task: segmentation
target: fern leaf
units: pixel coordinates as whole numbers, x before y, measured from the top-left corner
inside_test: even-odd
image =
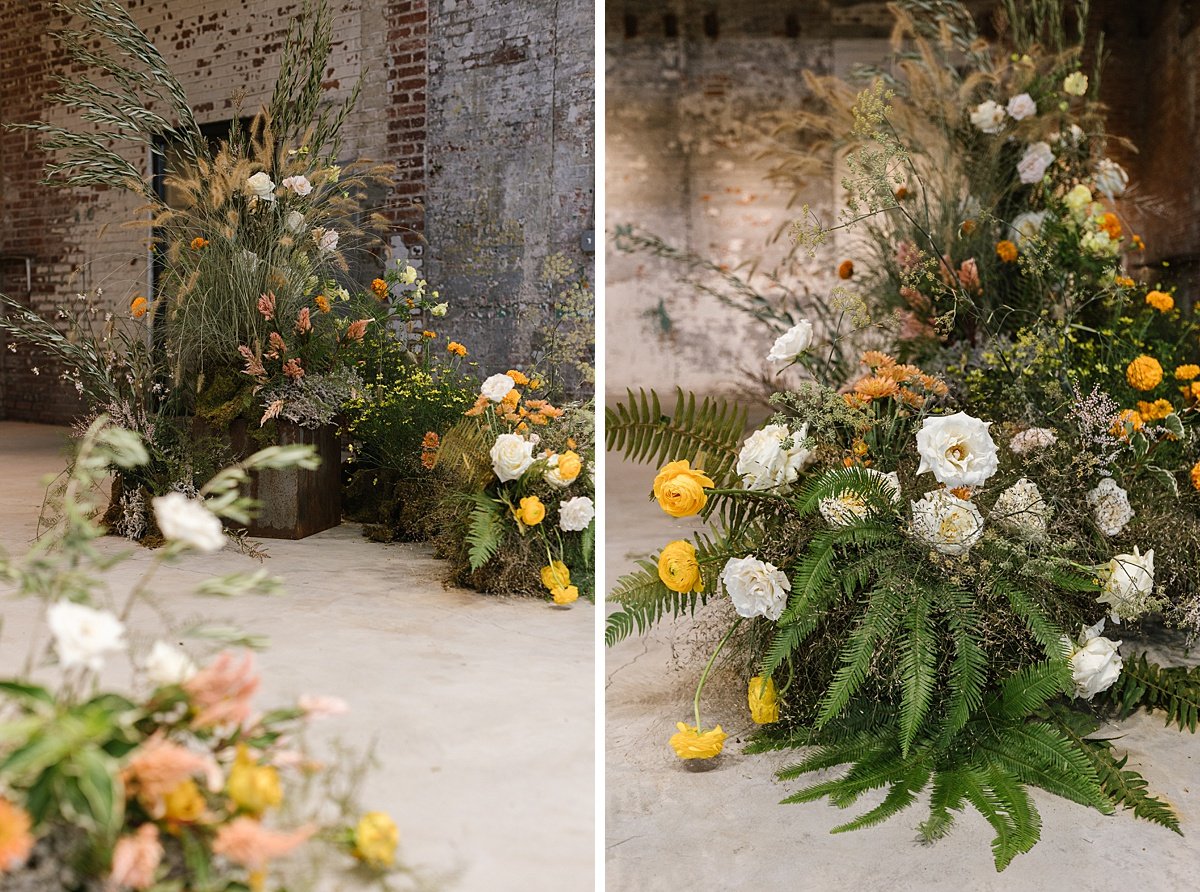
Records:
[[[1126,659],[1116,683],[1103,694],[1103,699],[1113,706],[1121,716],[1127,716],[1138,708],[1157,710],[1165,714],[1165,723],[1195,732],[1200,719],[1200,667],[1162,667],[1150,662],[1143,653]]]
[[[841,666],[836,673],[829,689],[821,701],[816,727],[821,728],[842,711],[866,678],[869,667],[876,655],[877,645],[891,636],[898,623],[898,615],[901,598],[900,594],[891,588],[882,588],[871,592],[869,603],[861,621],[842,650],[841,657]]]
[[[1034,637],[1043,648],[1050,659],[1064,659],[1063,642],[1065,634],[1041,609],[1029,594],[1003,580],[998,580],[995,584],[995,589],[1007,598],[1014,611],[1022,620]]]
[[[478,570],[488,563],[498,550],[503,537],[504,528],[498,504],[479,493],[474,502],[466,538],[469,548],[468,554],[471,570]]]
[[[900,643],[901,696],[900,725],[902,754],[906,756],[923,723],[932,702],[937,680],[936,663],[937,656],[936,635],[930,616],[930,588],[922,587],[917,592],[905,616],[904,625],[905,634]]]

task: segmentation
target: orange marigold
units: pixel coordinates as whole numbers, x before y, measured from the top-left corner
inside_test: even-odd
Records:
[[[895,381],[900,385],[919,378],[922,374],[921,369],[912,364],[897,364],[899,365],[886,366],[882,367],[877,370],[878,375]]]
[[[135,318],[142,318],[147,314],[149,305],[147,299],[143,296],[139,295],[133,299],[130,305],[130,313]]]
[[[1150,422],[1164,419],[1174,411],[1172,404],[1167,400],[1161,398],[1152,402],[1143,401],[1139,401],[1137,405],[1138,414],[1142,417],[1144,421]]]
[[[850,408],[863,408],[871,402],[871,398],[860,393],[851,392],[842,394],[843,399]]]
[[[996,245],[996,252],[1001,261],[1008,263],[1015,261],[1018,256],[1018,250],[1015,243],[1009,240],[1001,240]]]
[[[447,351],[452,354],[461,357],[465,357],[468,352],[466,347],[460,343],[451,341],[447,346]]]
[[[909,195],[909,190],[904,186],[900,186],[895,190],[894,195],[897,201],[904,201]]]
[[[436,339],[436,333],[428,330],[424,330],[421,334],[422,338],[427,339]]]
[[[1144,425],[1144,420],[1137,410],[1129,409],[1124,409],[1114,419],[1109,431],[1115,436],[1119,436],[1125,439],[1133,432],[1141,429]]]
[[[331,304],[329,298],[322,294],[319,294],[314,298],[314,302],[318,309],[322,313],[329,313],[331,310]]]
[[[1128,383],[1135,389],[1143,392],[1151,390],[1158,386],[1163,378],[1163,369],[1157,360],[1147,355],[1142,355],[1130,362],[1127,368],[1126,375]]]
[[[32,822],[30,817],[25,811],[0,796],[0,873],[11,871],[23,864],[33,850],[35,840],[31,832]]]
[[[371,284],[371,289],[378,299],[382,300],[386,299],[389,293],[389,288],[388,283],[384,280],[376,277]]]
[[[960,233],[964,236],[968,236],[974,233],[977,227],[976,222],[972,219],[966,219],[960,226]]]
[[[1122,227],[1117,217],[1114,213],[1108,212],[1103,215],[1099,224],[1099,228],[1108,234],[1111,239],[1115,241],[1121,238],[1122,232]]]
[[[1190,469],[1190,479],[1194,489],[1200,490],[1200,462],[1198,462]]]
[[[1129,277],[1121,275],[1116,275],[1113,282],[1118,286],[1128,288],[1135,286],[1135,281]]]
[[[206,239],[200,236],[196,236],[190,243],[191,250],[197,251],[201,250],[209,246],[210,242]]]
[[[515,384],[519,386],[529,385],[530,381],[526,375],[519,371],[510,369],[505,374],[514,381]]]
[[[1176,367],[1174,374],[1176,380],[1187,381],[1200,376],[1200,365],[1192,364],[1185,364]]]
[[[840,279],[847,280],[853,276],[854,272],[854,266],[852,260],[845,260],[837,267],[837,273]]]
[[[878,375],[864,377],[854,384],[854,392],[873,399],[888,398],[896,396],[899,391],[898,383],[890,378]]]
[[[1158,290],[1152,290],[1145,297],[1145,303],[1162,313],[1167,312],[1174,308],[1174,301],[1171,295]]]
[[[1141,251],[1145,249],[1145,244],[1140,235],[1134,234],[1132,237],[1132,243],[1135,250]]]

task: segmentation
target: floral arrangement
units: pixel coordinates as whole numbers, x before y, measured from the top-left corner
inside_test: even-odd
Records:
[[[591,468],[594,451],[594,412],[590,404],[574,404],[560,408],[537,396],[543,383],[515,369],[485,378],[466,417],[440,437],[432,431],[423,450],[424,461],[448,485],[437,543],[440,553],[455,563],[459,580],[487,592],[540,594],[563,607],[581,597],[594,597],[595,486]]]
[[[176,492],[156,499],[152,507],[169,542],[136,584],[122,593],[109,586],[109,571],[123,559],[98,552],[92,543],[105,532],[95,519],[94,489],[111,465],[130,468],[145,462],[148,456],[138,436],[98,418],[83,437],[59,506],[65,521],[20,557],[0,557],[0,576],[12,583],[15,596],[41,599],[47,633],[34,634],[24,672],[0,683],[2,743],[0,750],[0,867],[7,888],[155,890],[259,890],[284,887],[272,863],[298,850],[320,848],[343,869],[380,880],[397,872],[398,828],[386,813],[358,811],[338,775],[352,766],[324,767],[305,750],[304,726],[345,709],[335,698],[308,696],[292,706],[259,712],[253,700],[260,683],[252,653],[236,649],[254,644],[254,638],[215,624],[172,628],[145,653],[131,655],[128,624],[136,608],[151,600],[153,572],[187,552],[211,553],[225,546],[221,517],[242,523],[252,505],[237,492],[252,470],[313,463],[307,448],[271,447],[216,475],[195,499]],[[276,590],[279,582],[260,570],[204,580],[197,591],[217,597]],[[128,655],[133,668],[132,694],[104,687],[99,674],[117,657]],[[189,638],[223,650],[206,660],[188,653],[165,639]],[[345,808],[327,808],[334,788]]]
[[[680,397],[673,414],[663,413],[656,394],[634,396],[608,413],[608,446],[661,466],[653,495],[668,515],[707,519],[710,530],[666,547],[616,584],[609,642],[718,597],[729,620],[697,687],[692,718],[669,741],[681,760],[705,760],[720,754],[727,734],[702,718],[702,692],[720,652],[747,687],[747,717],[761,727],[751,749],[808,748],[782,780],[845,764],[844,775],[803,788],[784,801],[828,800],[847,808],[869,790],[887,788],[882,802],[834,831],[869,827],[911,806],[929,788],[922,840],[941,839],[968,804],[991,823],[997,869],[1038,842],[1041,822],[1027,788],[1035,786],[1108,813],[1121,806],[1179,833],[1180,820],[1107,740],[1092,739],[1103,718],[1143,707],[1162,711],[1168,724],[1194,731],[1200,716],[1200,670],[1159,666],[1121,646],[1140,623],[1154,616],[1195,636],[1200,630],[1200,581],[1194,565],[1200,516],[1200,444],[1194,323],[1163,283],[1135,281],[1122,254],[1146,250],[1120,217],[1129,176],[1106,155],[1099,114],[1062,19],[1004,4],[1010,47],[983,42],[964,8],[942,3],[938,18],[913,2],[898,5],[899,75],[880,76],[848,102],[846,84],[820,82],[832,111],[801,116],[808,135],[846,126],[847,214],[839,226],[824,227],[810,211],[794,230],[799,246],[816,250],[836,228],[852,234],[851,255],[839,264],[834,301],[842,310],[778,327],[766,361],[803,378],[773,395],[774,416],[742,442],[744,414],[723,401]]]

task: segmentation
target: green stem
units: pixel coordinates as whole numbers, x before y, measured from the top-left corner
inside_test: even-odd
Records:
[[[701,733],[700,710],[700,701],[703,689],[717,657],[734,632],[742,621],[743,617],[739,617],[721,639],[709,660],[700,678],[694,699],[694,714],[697,733]]]

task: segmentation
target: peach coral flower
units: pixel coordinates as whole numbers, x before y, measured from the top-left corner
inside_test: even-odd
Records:
[[[165,738],[160,732],[146,740],[134,751],[122,772],[122,780],[129,793],[134,795],[152,817],[161,818],[165,813],[165,798],[194,775],[203,774],[211,787],[219,788],[222,782],[219,769],[211,756],[198,754]]]
[[[257,308],[261,315],[268,321],[274,318],[276,306],[276,300],[275,296],[272,292],[262,293],[257,303]]]
[[[22,865],[30,854],[35,844],[35,839],[31,832],[32,820],[25,811],[4,798],[0,796],[0,873],[10,871]]]
[[[269,861],[286,855],[305,842],[314,834],[315,828],[307,825],[289,833],[268,830],[257,820],[243,816],[235,819],[220,829],[212,846],[213,852],[251,871],[263,870]]]
[[[303,334],[312,331],[311,317],[309,308],[305,307],[300,310],[298,315],[295,329],[297,334]]]
[[[348,326],[345,337],[349,340],[361,341],[365,334],[366,329],[372,320],[370,319],[361,319],[353,322]]]
[[[875,350],[868,350],[862,354],[861,362],[871,368],[888,367],[896,364],[895,359],[889,355],[881,351]]]
[[[192,723],[196,727],[211,727],[221,725],[242,725],[251,717],[251,701],[259,686],[260,680],[254,669],[254,655],[248,651],[239,663],[235,654],[229,651],[222,651],[210,665],[202,669],[183,686],[198,711]]]
[[[896,380],[878,375],[861,378],[854,386],[854,392],[873,399],[886,398],[896,396],[899,390]]]
[[[304,377],[305,373],[298,358],[294,358],[287,361],[284,365],[282,370],[285,376],[297,380]]]
[[[125,836],[118,840],[114,849],[110,882],[114,886],[136,890],[144,890],[150,888],[155,882],[155,875],[164,855],[164,850],[160,841],[157,827],[151,823],[145,823],[140,826],[134,834]]]

